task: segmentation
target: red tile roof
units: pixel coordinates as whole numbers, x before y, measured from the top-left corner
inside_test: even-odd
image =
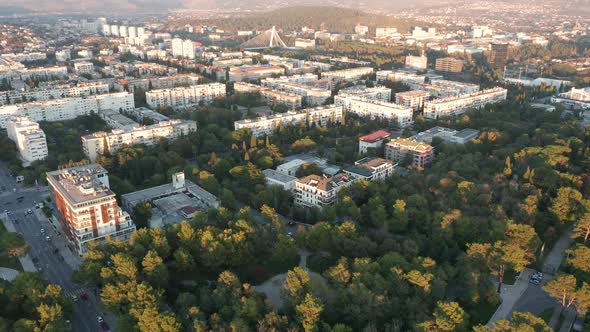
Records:
[[[379,130],[375,132],[361,137],[360,136],[359,140],[364,142],[373,143],[384,139],[389,137],[391,134],[388,132],[383,130]]]

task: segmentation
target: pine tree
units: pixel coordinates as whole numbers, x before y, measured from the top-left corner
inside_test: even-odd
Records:
[[[245,141],[242,141],[242,150],[245,151],[247,150],[247,147]]]
[[[250,159],[249,153],[247,152],[245,152],[244,159],[245,161],[249,161]]]
[[[270,146],[269,136],[266,136],[265,141],[265,146],[268,147]]]
[[[507,157],[505,161],[505,167],[503,171],[503,174],[508,178],[510,178],[512,174],[512,165],[510,157]]]
[[[256,148],[257,144],[257,139],[255,135],[252,135],[250,141],[250,148]]]

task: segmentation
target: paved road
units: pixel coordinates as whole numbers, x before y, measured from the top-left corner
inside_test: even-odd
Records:
[[[34,258],[36,266],[50,283],[61,285],[66,296],[78,295],[85,291],[89,296],[88,302],[80,300],[74,304],[73,316],[71,320],[73,332],[89,332],[102,331],[95,319],[98,314],[98,300],[92,290],[87,290],[71,281],[73,269],[61,259],[63,251],[69,250],[65,245],[65,240],[58,235],[58,230],[46,221],[40,221],[35,213],[25,214],[29,209],[34,210],[35,202],[40,202],[48,195],[47,188],[25,188],[16,184],[5,168],[0,166],[0,189],[3,185],[4,189],[0,194],[0,208],[9,211],[8,218],[13,224],[16,231],[22,234],[31,247],[29,252],[30,256]],[[19,203],[16,199],[21,196],[25,198]],[[51,237],[50,241],[45,240],[47,235]],[[44,234],[40,233],[42,228],[46,230]],[[54,253],[55,248],[58,252]]]

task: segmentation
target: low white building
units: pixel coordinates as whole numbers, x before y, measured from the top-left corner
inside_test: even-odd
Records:
[[[387,139],[392,135],[388,132],[383,130],[379,130],[370,134],[359,137],[359,154],[363,154],[367,152],[369,148],[376,149],[382,147],[386,139]]]
[[[381,158],[369,157],[356,161],[354,165],[345,169],[343,171],[355,180],[360,179],[370,181],[379,180],[383,180],[393,175],[395,165],[392,161]]]
[[[341,106],[346,111],[357,114],[357,115],[374,119],[378,118],[395,122],[402,128],[409,126],[413,123],[413,112],[412,108],[381,100],[373,100],[355,96],[343,95],[336,95],[334,101],[336,106]]]
[[[82,144],[84,153],[89,157],[89,159],[94,161],[98,155],[102,155],[106,152],[112,153],[125,145],[134,145],[138,144],[153,145],[163,138],[170,140],[174,140],[197,130],[197,125],[195,121],[187,120],[169,120],[171,121],[160,122],[154,125],[120,129],[116,129],[108,133],[104,132],[99,132],[82,137]]]
[[[16,145],[22,160],[27,165],[34,161],[45,159],[48,155],[48,149],[45,135],[38,123],[33,121],[27,117],[14,117],[7,121],[6,127],[8,136]]]
[[[410,55],[406,56],[405,60],[405,64],[407,68],[408,67],[416,69],[427,69],[428,58],[423,54],[420,56],[414,56]]]
[[[436,119],[440,117],[454,116],[462,114],[469,108],[480,108],[488,104],[505,101],[507,97],[507,90],[502,88],[497,87],[490,89],[484,90],[474,93],[433,100],[425,102],[424,107],[424,117],[428,119]]]
[[[426,79],[426,75],[419,75],[411,72],[401,71],[381,70],[383,71],[377,71],[376,76],[377,82],[389,81],[398,82],[406,84],[413,83],[424,83]]]
[[[290,191],[292,190],[297,179],[296,177],[284,174],[280,172],[270,169],[264,169],[263,173],[265,177],[267,185],[273,185],[280,186],[283,190]]]
[[[426,143],[431,144],[433,138],[437,137],[448,143],[457,144],[465,144],[469,141],[478,137],[479,135],[479,131],[474,129],[467,128],[459,131],[453,129],[437,126],[432,128],[425,131],[419,133],[409,138],[417,141]]]
[[[297,38],[296,37],[294,46],[296,47],[303,48],[314,48],[316,47],[316,43],[315,39],[309,39]]]
[[[245,119],[234,122],[234,126],[235,130],[250,129],[253,135],[258,137],[266,135],[272,135],[276,129],[282,126],[297,125],[303,122],[310,127],[313,124],[321,126],[325,126],[331,123],[342,123],[343,117],[343,112],[342,107],[334,105],[329,105],[305,109],[298,111],[291,111],[284,113],[279,113],[268,116],[265,116],[253,119]]]
[[[340,89],[338,93],[340,95],[348,95],[361,97],[372,100],[376,100],[391,101],[391,89],[384,86],[367,87],[363,85],[359,85],[357,86],[353,86],[348,88]]]
[[[225,97],[226,93],[226,88],[225,84],[219,83],[212,83],[208,84],[196,85],[188,87],[181,87],[169,89],[157,89],[146,92],[146,101],[149,106],[153,108],[157,108],[161,106],[182,107],[196,105],[202,103],[206,104],[211,102],[215,99],[221,97]]]
[[[91,113],[106,109],[110,109],[124,111],[132,111],[134,108],[134,99],[132,94],[120,92],[80,97],[74,97],[42,101],[0,106],[0,127],[5,129],[7,120],[11,117],[16,116],[28,116],[34,121],[59,121],[70,120],[82,115],[87,115]]]
[[[573,88],[570,91],[558,94],[558,95],[551,98],[551,103],[558,103],[564,105],[564,107],[571,109],[577,109],[586,110],[590,109],[590,87],[589,87],[579,89]]]

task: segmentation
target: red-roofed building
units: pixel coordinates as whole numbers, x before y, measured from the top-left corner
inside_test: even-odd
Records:
[[[377,131],[359,138],[359,154],[363,154],[367,152],[368,148],[380,148],[383,144],[385,139],[389,138],[392,135],[388,132],[383,130],[379,130]]]

